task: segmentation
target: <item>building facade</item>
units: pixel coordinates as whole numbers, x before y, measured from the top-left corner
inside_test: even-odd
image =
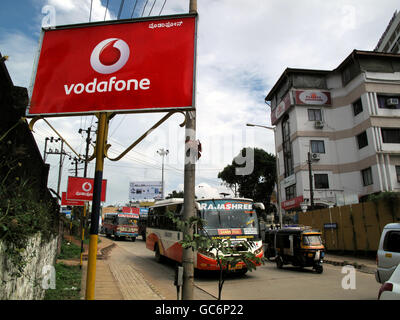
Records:
[[[400,12],[396,11],[392,17],[386,29],[382,35],[374,51],[392,53],[400,53]]]
[[[355,203],[371,194],[386,191],[400,191],[400,54],[393,54],[354,50],[335,70],[329,71],[320,70],[286,69],[265,99],[271,107],[271,123],[276,126],[275,142],[279,165],[278,173],[282,208],[287,211],[313,205],[323,207]]]

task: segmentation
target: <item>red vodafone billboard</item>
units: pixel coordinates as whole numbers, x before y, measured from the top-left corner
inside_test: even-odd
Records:
[[[72,200],[91,201],[93,200],[94,179],[77,177],[68,177],[67,195],[66,196],[68,200]],[[105,202],[106,196],[106,192],[107,180],[102,180],[101,202]]]
[[[30,101],[27,111],[27,116],[44,115],[50,116],[63,115],[91,114],[101,112],[133,112],[183,110],[194,110],[196,14],[151,18],[66,26],[42,30],[40,49],[32,79]]]

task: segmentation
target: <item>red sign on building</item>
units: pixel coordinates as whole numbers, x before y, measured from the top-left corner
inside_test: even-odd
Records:
[[[62,195],[61,205],[68,206],[84,206],[85,204],[85,202],[84,201],[72,200],[68,200],[67,197],[67,193],[65,192],[63,192]]]
[[[180,15],[175,16],[140,19],[130,21],[108,22],[60,27],[43,30],[39,56],[35,71],[32,94],[27,112],[27,116],[40,115],[67,115],[88,114],[111,111],[116,112],[168,111],[172,109],[189,110],[194,108],[196,15]]]
[[[295,93],[295,100],[297,105],[331,105],[331,97],[330,92],[321,91],[315,90],[296,90]]]
[[[94,179],[77,177],[68,177],[67,195],[66,196],[68,200],[92,201],[93,197],[93,193]],[[106,196],[106,192],[107,180],[102,180],[101,202],[105,202]]]
[[[300,207],[300,204],[304,201],[304,197],[302,196],[300,196],[289,200],[283,201],[281,204],[282,209],[287,210],[288,210]]]

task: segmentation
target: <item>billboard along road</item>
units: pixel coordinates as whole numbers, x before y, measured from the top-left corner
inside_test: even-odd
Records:
[[[91,114],[101,112],[117,112],[121,113],[155,111],[188,110],[194,109],[196,15],[182,15],[151,18],[66,26],[42,30],[40,48],[34,70],[33,80],[30,90],[30,101],[27,111],[27,116],[45,115],[52,116]]]

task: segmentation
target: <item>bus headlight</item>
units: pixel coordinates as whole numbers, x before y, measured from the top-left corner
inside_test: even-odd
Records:
[[[261,247],[256,250],[255,249],[254,255],[257,255],[261,253],[262,251],[263,253],[263,248],[261,245]]]

